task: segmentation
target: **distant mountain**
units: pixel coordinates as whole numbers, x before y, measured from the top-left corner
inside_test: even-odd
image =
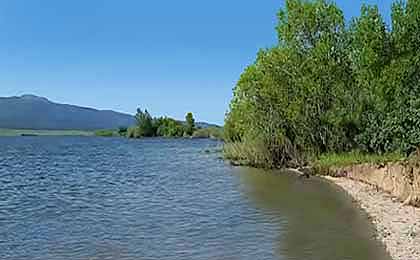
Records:
[[[127,127],[135,124],[135,118],[131,115],[108,110],[101,110],[65,104],[60,104],[49,101],[47,98],[30,95],[24,95],[19,97],[0,97],[0,128],[19,129],[28,129],[65,130],[86,130],[109,129],[114,129],[120,127]]]
[[[15,129],[53,130],[87,130],[110,129],[115,129],[121,127],[128,127],[135,124],[135,120],[134,116],[109,110],[100,110],[72,105],[55,103],[46,98],[33,95],[23,95],[19,97],[0,97],[0,128]],[[217,125],[204,122],[196,122],[196,127],[201,128],[218,127]]]

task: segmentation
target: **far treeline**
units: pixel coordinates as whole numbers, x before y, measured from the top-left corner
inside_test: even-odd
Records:
[[[174,119],[166,117],[154,118],[151,116],[147,110],[143,111],[139,108],[135,116],[136,122],[136,126],[129,128],[127,132],[127,137],[131,138],[150,137],[155,137],[159,136],[164,137],[183,137],[192,136],[195,129],[195,121],[192,113],[188,113],[186,116],[186,120],[185,124],[182,123]]]
[[[240,160],[255,166],[274,167],[302,165],[325,154],[335,154],[357,151],[361,153],[380,155],[398,153],[406,156],[416,151],[420,143],[420,0],[397,1],[392,4],[392,24],[387,26],[377,7],[373,5],[362,5],[360,17],[354,18],[346,24],[343,13],[334,2],[323,0],[310,1],[298,0],[287,0],[284,8],[278,14],[278,44],[272,48],[260,50],[254,63],[247,67],[241,76],[234,90],[234,96],[225,120],[226,156],[231,159]]]
[[[186,113],[185,123],[168,117],[152,117],[147,110],[138,109],[135,117],[136,121],[136,125],[128,128],[120,127],[117,133],[113,130],[101,130],[94,132],[98,136],[123,136],[129,138],[159,137],[176,138],[184,137],[203,138],[223,139],[223,129],[220,127],[213,127],[203,128],[197,127],[192,113]]]

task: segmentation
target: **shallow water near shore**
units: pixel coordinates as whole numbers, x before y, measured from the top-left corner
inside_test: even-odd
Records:
[[[116,138],[72,137],[0,137],[0,259],[61,259],[65,260],[106,259],[114,260],[155,259],[217,259],[334,260],[390,260],[381,244],[374,239],[374,230],[367,217],[352,201],[350,197],[328,182],[317,178],[303,179],[290,174],[232,167],[222,161],[216,151],[221,143],[209,140],[173,140],[157,139],[129,140]]]

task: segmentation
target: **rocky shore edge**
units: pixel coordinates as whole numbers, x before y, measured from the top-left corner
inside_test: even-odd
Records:
[[[420,208],[408,205],[398,197],[394,196],[375,185],[365,183],[359,180],[354,180],[348,177],[339,177],[323,176],[330,181],[339,186],[354,198],[359,204],[361,208],[367,212],[377,231],[377,238],[382,241],[390,255],[395,260],[420,260]]]

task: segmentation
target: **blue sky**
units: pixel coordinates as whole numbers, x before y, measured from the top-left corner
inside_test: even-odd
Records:
[[[53,101],[134,113],[137,107],[148,108],[153,115],[166,115],[180,119],[191,110],[198,120],[222,124],[225,112],[229,103],[235,83],[245,66],[252,62],[259,48],[270,47],[276,43],[276,14],[285,1],[276,0],[215,0],[209,1],[187,0],[167,1],[123,0],[76,0],[68,1],[46,0],[0,0],[0,96],[9,96],[25,94],[34,94],[47,97]],[[362,3],[378,4],[385,17],[389,20],[391,0],[381,1],[359,1],[339,0],[338,4],[344,11],[347,18],[358,15]]]

